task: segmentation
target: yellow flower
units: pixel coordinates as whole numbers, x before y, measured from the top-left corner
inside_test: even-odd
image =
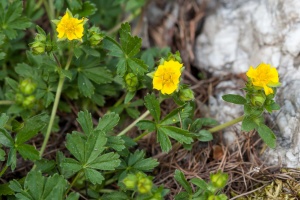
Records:
[[[57,27],[56,30],[58,33],[58,37],[59,39],[63,39],[74,40],[74,39],[81,40],[81,39],[83,35],[84,28],[83,27],[84,23],[84,19],[79,20],[79,19],[73,17],[71,12],[67,10],[66,14],[63,16],[61,20],[57,23]]]
[[[171,60],[169,61],[165,61],[163,64],[159,65],[157,69],[154,74],[153,81],[153,88],[161,91],[162,94],[172,94],[178,87],[179,81],[180,83],[181,69],[183,65],[177,61]]]
[[[278,73],[276,68],[272,67],[270,64],[260,63],[256,69],[254,69],[251,65],[250,68],[246,74],[250,79],[253,85],[260,88],[263,88],[266,95],[273,94],[274,92],[272,88],[270,87],[276,87],[280,85]]]

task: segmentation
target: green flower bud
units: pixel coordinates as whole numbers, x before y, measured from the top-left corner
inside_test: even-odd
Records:
[[[23,94],[28,95],[32,94],[36,89],[37,85],[34,83],[33,83],[31,79],[26,79],[22,80],[19,86],[20,89]]]
[[[137,179],[136,175],[132,174],[128,174],[127,176],[123,181],[123,182],[127,189],[134,189],[136,187],[137,183]]]
[[[137,184],[138,190],[138,192],[142,194],[148,193],[151,192],[152,187],[153,183],[152,182],[149,178],[145,177],[142,177],[144,178],[140,178],[138,181],[138,186]]]
[[[219,197],[214,195],[210,195],[208,198],[208,200],[220,200],[220,198]]]
[[[218,188],[222,188],[225,187],[226,184],[228,179],[228,174],[224,173],[223,173],[219,171],[219,172],[215,174],[211,174],[210,177],[212,183],[214,187]]]
[[[125,82],[127,86],[127,88],[128,90],[133,92],[134,91],[135,91],[138,85],[139,84],[138,79],[136,75],[132,73],[128,73],[125,77]]]
[[[99,44],[103,39],[104,38],[102,34],[96,33],[92,33],[91,37],[89,39],[90,44],[93,46],[95,46]]]
[[[264,94],[260,93],[256,94],[254,94],[254,95],[251,99],[251,101],[252,105],[261,107],[265,102],[266,98],[266,96]]]
[[[35,96],[31,95],[27,97],[26,97],[23,102],[22,105],[24,108],[31,108],[34,104],[35,100]]]
[[[194,100],[194,94],[192,90],[188,88],[186,89],[181,89],[179,92],[179,97],[181,101],[189,101]]]
[[[46,52],[48,52],[52,51],[53,47],[52,43],[50,42],[52,41],[47,41],[45,47]]]
[[[37,34],[35,37],[35,41],[45,42],[46,40],[46,36],[42,34]]]
[[[18,92],[15,96],[15,100],[17,104],[22,104],[24,100],[24,98],[23,94],[19,93]]]
[[[30,44],[31,51],[32,49],[33,54],[37,55],[42,54],[46,51],[45,50],[46,47],[44,42],[36,41]]]

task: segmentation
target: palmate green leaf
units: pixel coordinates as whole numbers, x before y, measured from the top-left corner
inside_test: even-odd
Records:
[[[5,58],[6,54],[7,53],[1,52],[0,53],[0,60],[3,60]]]
[[[197,186],[204,191],[206,191],[208,187],[208,184],[203,180],[199,178],[193,178],[189,181],[192,183]]]
[[[184,175],[181,171],[176,169],[175,172],[175,173],[174,177],[177,182],[189,193],[187,194],[192,194],[192,192],[193,192],[191,187],[189,183],[187,181]]]
[[[102,153],[105,148],[104,145],[106,144],[107,140],[107,139],[104,132],[102,131],[94,131],[93,133],[89,135],[85,145],[85,156],[84,163],[88,164],[92,162]]]
[[[192,136],[189,131],[184,130],[180,128],[171,126],[160,126],[159,125],[158,130],[165,134],[181,143],[190,144],[194,141],[193,140]]]
[[[2,149],[0,149],[0,161],[5,161],[5,156],[6,154],[4,150]]]
[[[0,25],[1,23],[0,31],[2,28],[3,33],[10,39],[15,39],[17,35],[17,31],[15,30],[23,30],[31,26],[31,22],[30,21],[27,17],[23,16],[22,17],[23,3],[24,2],[17,0],[7,4],[1,3],[0,4]]]
[[[36,171],[41,171],[43,173],[47,173],[54,169],[56,167],[56,163],[55,160],[52,160],[43,159],[35,161]]]
[[[106,146],[112,148],[117,151],[121,151],[126,148],[124,144],[125,144],[125,141],[119,136],[109,136],[108,135],[107,140]]]
[[[9,187],[9,183],[5,183],[7,184],[1,184],[0,187],[0,196],[14,195],[14,191]]]
[[[132,36],[131,33],[131,29],[129,23],[125,22],[127,23],[122,24],[119,32],[120,34],[120,44],[119,44],[113,39],[109,37],[106,37],[103,42],[103,47],[111,52],[108,53],[108,54],[119,58],[119,61],[117,65],[117,72],[120,76],[124,76],[125,72],[130,68],[134,74],[138,75],[142,75],[147,72],[148,67],[147,66],[144,61],[134,57],[140,50],[141,46],[141,42],[142,40],[136,36]]]
[[[157,132],[157,141],[158,141],[163,152],[169,152],[171,150],[172,146],[171,142],[168,136],[160,129],[158,129]]]
[[[206,130],[200,130],[202,131],[198,131],[200,132],[196,134],[196,136],[199,141],[206,142],[213,140],[213,138],[212,133]]]
[[[18,89],[18,82],[17,82],[14,80],[8,77],[6,77],[5,80],[8,85],[15,91]]]
[[[257,129],[259,135],[266,144],[271,148],[275,148],[276,146],[276,137],[275,135],[269,127],[263,124],[260,124]]]
[[[72,192],[67,196],[66,200],[78,200],[80,196],[78,193]]]
[[[120,42],[123,52],[129,57],[135,56],[140,50],[142,41],[140,37],[134,36],[131,35],[131,28],[128,22],[127,22],[123,24],[122,24],[119,32],[120,34]]]
[[[148,172],[153,170],[159,164],[156,159],[150,158],[144,158],[145,156],[145,152],[141,150],[137,150],[132,154],[130,154],[128,161],[128,166],[130,166],[137,170],[145,172]]]
[[[61,174],[65,176],[63,177],[69,178],[82,169],[82,164],[77,161],[77,160],[70,158],[66,158],[61,155],[60,154],[61,158],[60,164],[61,170]]]
[[[240,104],[243,105],[248,101],[245,98],[239,95],[231,94],[226,94],[228,95],[223,95],[222,98],[224,101],[236,104]]]
[[[242,122],[242,130],[248,132],[258,127],[258,125],[255,120],[257,118],[253,116],[245,116],[245,117]]]
[[[78,132],[72,132],[72,134],[68,134],[66,138],[66,146],[67,148],[71,153],[78,161],[83,162],[85,159],[84,151],[85,149],[85,142],[86,142],[83,138],[82,134],[81,134]]]
[[[151,132],[156,130],[156,126],[155,122],[148,120],[143,120],[139,121],[136,125],[140,130],[147,130]]]
[[[86,135],[90,135],[93,131],[93,126],[91,114],[86,110],[84,111],[80,111],[78,114],[78,116],[77,121],[78,121],[80,125],[83,130],[83,131]]]
[[[67,0],[68,5],[71,10],[73,11],[74,10],[78,10],[82,8],[82,3],[83,5],[82,0]]]
[[[17,150],[21,155],[24,159],[34,160],[38,160],[39,158],[39,152],[35,149],[36,148],[32,146],[27,144],[22,144],[16,147]]]
[[[94,93],[95,88],[91,81],[85,76],[83,74],[79,74],[78,77],[78,87],[80,92],[83,96],[91,98],[91,97]]]
[[[95,129],[96,130],[100,130],[106,133],[112,130],[118,123],[120,119],[119,115],[113,112],[109,113],[106,113],[101,119],[100,118],[97,126]]]
[[[110,152],[102,155],[95,159],[93,162],[89,163],[89,168],[92,168],[100,170],[113,170],[117,167],[118,167],[120,163],[119,156],[117,153]]]
[[[78,74],[77,81],[78,86],[80,93],[87,97],[91,98],[92,96],[95,92],[95,87],[93,83],[98,84],[110,83],[112,80],[112,76],[111,72],[104,67],[99,66],[100,60],[100,58],[90,57],[92,56],[84,57],[86,56],[82,57],[81,57],[77,60],[74,63],[77,68],[78,69],[73,69],[73,73]]]
[[[83,1],[82,8],[81,10],[77,12],[77,11],[74,13],[79,14],[80,17],[87,17],[94,14],[97,10],[97,9],[96,5],[88,1],[85,1],[84,3]]]
[[[10,148],[10,150],[8,154],[7,165],[7,166],[11,166],[12,171],[14,171],[14,170],[16,167],[16,160],[17,162],[16,158],[17,154],[16,156],[17,150],[14,148]]]
[[[100,125],[95,129],[93,129],[92,119],[90,114],[86,111],[84,112],[80,112],[79,115],[78,120],[84,131],[89,133],[85,135],[78,132],[73,132],[67,135],[67,140],[66,147],[77,160],[70,158],[64,158],[63,154],[58,154],[58,159],[60,163],[62,173],[66,178],[70,177],[79,171],[84,172],[85,176],[91,183],[96,184],[96,183],[100,184],[104,179],[102,175],[98,170],[114,170],[120,163],[119,154],[111,152],[101,155],[102,152],[108,147],[107,142],[107,137],[104,131],[110,130],[114,127],[118,120],[118,116],[113,113],[111,114],[107,114],[103,119],[99,121]],[[124,141],[119,138],[114,144],[117,149],[121,149],[125,148]],[[115,122],[110,121],[114,118]]]
[[[5,129],[1,128],[0,129],[0,144],[1,144],[7,147],[12,147],[14,146],[14,142],[12,137],[11,136]]]
[[[0,117],[0,128],[4,128],[4,127],[7,122],[9,118],[10,117],[5,114],[7,113],[2,113]]]
[[[94,82],[98,84],[109,83],[112,81],[112,76],[111,72],[106,69],[107,68],[101,67],[96,67],[92,68],[88,68],[83,70],[82,73],[88,78]]]
[[[41,114],[34,116],[24,121],[24,127],[18,131],[18,132],[15,139],[15,143],[19,145],[29,140],[33,137],[38,134],[38,132],[46,126],[48,122],[49,117],[45,114]]]
[[[112,193],[105,194],[100,198],[103,200],[128,200],[129,198],[124,192],[116,191],[115,191]]]
[[[154,94],[147,94],[144,99],[145,99],[145,105],[149,111],[151,115],[152,115],[156,122],[158,122],[160,119],[161,112],[160,108],[160,104],[158,100],[156,98]]]
[[[193,108],[190,104],[190,103],[185,104],[185,105],[175,109],[168,114],[163,120],[161,120],[160,124],[163,125],[167,125],[174,124],[181,121],[185,119],[191,115],[191,110],[192,112]]]
[[[93,184],[101,184],[104,179],[105,179],[102,175],[101,173],[96,170],[88,168],[86,168],[84,169],[85,177]]]
[[[40,200],[40,199],[51,200],[51,199],[62,200],[64,199],[64,194],[66,190],[67,181],[61,176],[57,174],[52,175],[54,176],[46,177],[42,176],[41,172],[36,171],[32,171],[27,174],[24,184],[24,189],[20,188],[21,186],[18,182],[14,180],[10,182],[10,185],[8,186],[16,192],[16,197],[23,199]]]

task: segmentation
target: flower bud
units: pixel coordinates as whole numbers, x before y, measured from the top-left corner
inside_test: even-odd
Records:
[[[151,192],[152,187],[153,183],[152,182],[149,178],[145,177],[141,177],[143,178],[139,178],[137,188],[138,186],[138,192],[142,194],[148,193]]]
[[[251,99],[251,101],[252,105],[256,106],[260,106],[261,107],[264,103],[266,99],[266,96],[263,94],[261,94],[257,93],[259,94],[254,94],[254,95]]]
[[[46,40],[46,36],[42,34],[37,34],[35,37],[35,41],[45,42]]]
[[[23,94],[19,93],[18,92],[15,96],[15,100],[17,104],[22,104],[24,100],[24,98]]]
[[[128,90],[133,92],[134,91],[135,91],[138,85],[139,84],[138,79],[136,75],[132,73],[128,73],[125,77],[125,82],[127,86],[127,88]]]
[[[42,54],[45,52],[45,47],[46,47],[44,42],[36,41],[30,44],[31,51],[32,49],[33,54],[37,55]]]
[[[134,189],[136,187],[137,183],[137,179],[136,175],[132,174],[128,174],[127,176],[123,181],[123,182],[127,189]]]
[[[23,102],[22,105],[24,108],[30,108],[34,105],[35,97],[34,95],[29,95],[31,96],[26,97]]]
[[[99,44],[103,39],[104,38],[103,35],[102,35],[98,33],[91,33],[93,34],[89,37],[89,41],[92,46],[95,46]]]
[[[215,174],[211,174],[210,177],[212,183],[214,187],[218,188],[222,188],[226,185],[228,178],[228,174],[224,173],[223,173],[219,171],[219,172]]]
[[[179,92],[179,97],[181,101],[190,101],[194,99],[194,95],[192,90],[188,88],[186,89],[181,89]]]
[[[208,198],[208,200],[221,200],[220,197],[214,195],[210,195]]]
[[[33,83],[31,79],[25,79],[23,80],[22,80],[19,86],[20,89],[23,94],[28,95],[32,94],[35,90],[37,86],[35,85],[37,84]]]

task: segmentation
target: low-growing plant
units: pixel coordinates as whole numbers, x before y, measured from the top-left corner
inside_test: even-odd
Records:
[[[279,82],[277,70],[270,65],[262,63],[255,70],[251,67],[247,73],[249,78],[244,89],[246,97],[230,94],[223,96],[224,101],[244,105],[244,115],[220,126],[216,120],[208,118],[194,118],[195,105],[193,92],[189,86],[181,82],[184,67],[179,52],[172,54],[168,48],[164,49],[152,48],[141,52],[142,39],[132,35],[129,21],[139,14],[145,1],[120,0],[108,3],[104,0],[98,1],[37,1],[29,0],[24,3],[20,0],[8,1],[0,0],[0,62],[2,66],[0,74],[0,103],[1,107],[0,126],[0,177],[23,166],[21,160],[29,160],[31,170],[23,177],[15,177],[0,184],[0,195],[10,198],[25,199],[77,199],[81,196],[86,199],[132,199],[155,200],[164,199],[170,190],[162,185],[158,186],[154,184],[152,170],[160,164],[153,158],[147,158],[144,150],[139,150],[137,146],[139,140],[149,134],[155,134],[162,151],[168,154],[174,145],[181,145],[188,150],[192,149],[195,141],[207,142],[213,139],[213,133],[241,121],[243,131],[257,130],[260,136],[267,145],[274,149],[276,142],[275,134],[264,123],[263,113],[280,109],[274,99]],[[175,180],[186,190],[177,195],[175,199],[226,199],[225,195],[220,193],[226,185],[228,176],[220,171],[211,175],[209,183],[195,177],[189,181],[198,187],[193,191],[182,172],[175,170]],[[75,130],[65,136],[65,148],[61,151],[56,149],[56,159],[46,159],[47,145],[54,132],[58,132],[63,117],[75,111],[81,130]],[[96,124],[91,115],[99,110],[105,103],[122,96],[115,104],[109,102],[108,108]],[[162,116],[161,103],[167,99],[172,99],[177,107],[166,114]],[[133,139],[125,135],[134,127],[144,132]],[[124,23],[119,23],[120,12],[130,14]],[[37,146],[32,142],[35,137],[43,137],[42,146]],[[46,14],[51,22],[43,24],[38,21]],[[132,117],[132,123],[125,127],[124,116]],[[141,90],[149,92],[142,99],[137,92]],[[79,107],[82,111],[77,112],[73,105]]]

